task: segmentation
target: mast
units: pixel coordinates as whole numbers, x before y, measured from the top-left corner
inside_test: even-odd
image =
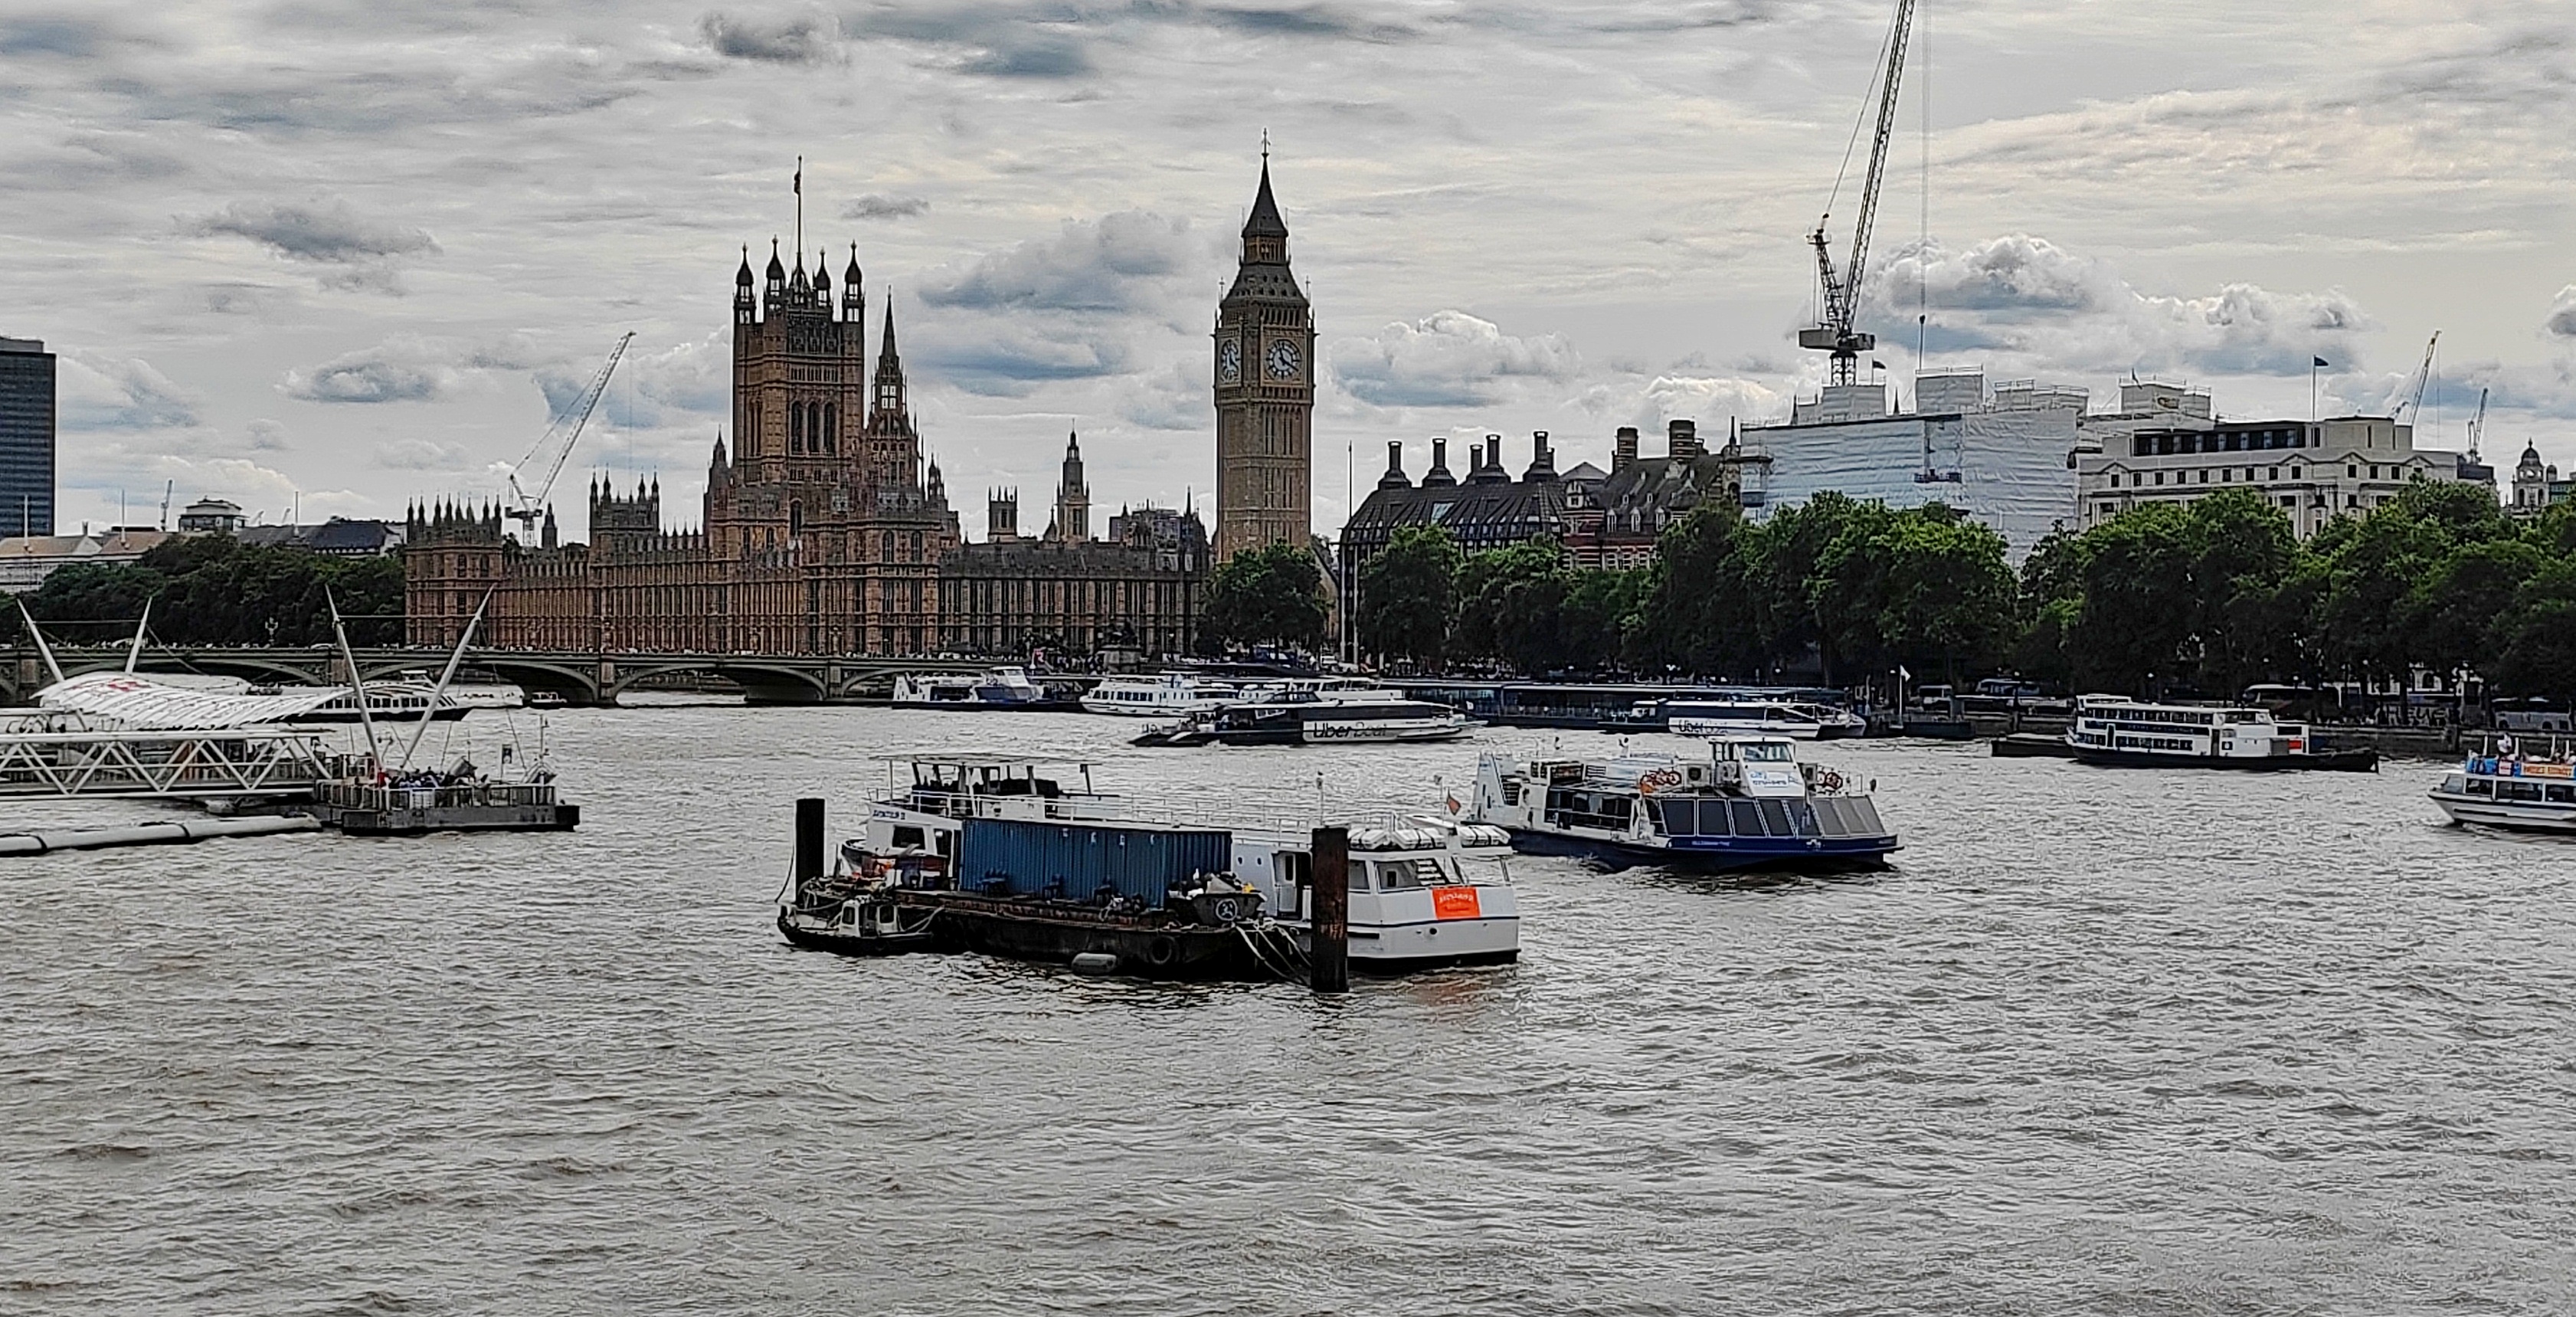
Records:
[[[382,752],[369,710],[362,673],[352,651],[334,593],[326,584],[326,601],[329,607],[339,649],[351,675],[351,687],[370,752],[371,760],[380,772],[383,766]]]
[[[420,720],[404,750],[400,767],[407,769],[420,741],[434,718],[438,702],[457,670],[474,634],[498,588],[497,582],[486,591],[469,620],[426,702]]]

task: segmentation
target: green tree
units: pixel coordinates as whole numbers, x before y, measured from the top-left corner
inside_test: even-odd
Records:
[[[1446,657],[1452,620],[1457,608],[1459,576],[1464,558],[1449,531],[1433,526],[1398,528],[1386,547],[1362,568],[1355,619],[1362,648],[1384,658],[1401,658],[1426,668],[1436,668]]]
[[[1465,657],[1505,661],[1525,672],[1543,671],[1551,665],[1557,606],[1561,603],[1564,569],[1560,547],[1552,541],[1531,541],[1467,555],[1458,574],[1456,622],[1452,633],[1452,652]]]
[[[1639,599],[1634,622],[1625,629],[1626,662],[1633,670],[1728,676],[1758,667],[1761,651],[1753,631],[1748,566],[1753,535],[1734,508],[1704,504],[1660,533],[1656,560],[1638,584]]]
[[[1218,568],[1211,585],[1203,633],[1212,643],[1249,645],[1272,644],[1313,648],[1321,644],[1329,611],[1321,570],[1312,551],[1299,544],[1283,543],[1238,553]]]
[[[128,565],[81,564],[59,570],[24,598],[31,614],[72,641],[94,643],[123,639],[150,600],[152,637],[165,644],[304,646],[329,642],[332,636],[327,592],[335,592],[356,644],[398,643],[402,637],[403,581],[400,560],[389,557],[335,558],[294,549],[242,545],[228,536],[194,536],[167,541]]]
[[[2499,688],[2515,694],[2544,696],[2564,702],[2576,699],[2576,564],[2562,559],[2551,563],[2517,588],[2513,605],[2497,619],[2493,633],[2501,644],[2492,664],[2492,674]]]

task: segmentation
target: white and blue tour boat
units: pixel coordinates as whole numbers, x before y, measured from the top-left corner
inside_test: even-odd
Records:
[[[1467,820],[1503,828],[1521,850],[1589,856],[1616,864],[1642,863],[1715,868],[1874,866],[1900,847],[1897,835],[1882,822],[1864,782],[1828,767],[1799,761],[1793,740],[1775,737],[1730,737],[1713,740],[1709,759],[1629,753],[1604,761],[1569,759],[1512,760],[1492,753],[1482,757]]]
[[[2468,757],[2428,794],[2453,822],[2517,831],[2576,834],[2576,765],[2562,747],[2538,756],[2526,754],[2509,734]]]
[[[979,674],[946,673],[906,674],[896,677],[891,700],[896,706],[965,709],[1021,709],[1050,703],[1046,689],[1032,680],[1024,668],[1015,665],[994,667]]]
[[[1183,673],[1166,673],[1153,677],[1114,677],[1101,681],[1081,697],[1081,708],[1089,712],[1114,716],[1171,718],[1210,713],[1242,698],[1237,684],[1206,679]]]
[[[1865,735],[1867,721],[1850,711],[1816,703],[1754,698],[1717,698],[1713,699],[1679,699],[1642,703],[1635,709],[1635,721],[1647,723],[1659,718],[1670,733],[1690,737],[1762,736],[1824,741]]]

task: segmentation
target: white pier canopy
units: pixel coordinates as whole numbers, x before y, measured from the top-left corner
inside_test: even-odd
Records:
[[[75,675],[45,688],[36,695],[39,707],[49,712],[76,713],[138,731],[193,731],[234,729],[274,724],[306,714],[349,692],[345,687],[315,687],[293,693],[261,695],[224,692],[171,684],[131,673],[92,672]]]

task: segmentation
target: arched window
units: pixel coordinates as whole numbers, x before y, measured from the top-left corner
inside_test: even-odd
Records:
[[[789,452],[794,453],[802,452],[805,434],[805,410],[802,403],[791,402],[789,412],[790,425],[789,430]]]
[[[822,423],[820,451],[827,454],[837,454],[837,404],[826,402],[822,408]]]
[[[795,500],[790,502],[789,513],[789,529],[791,535],[801,534],[803,527],[803,516],[801,500]]]

